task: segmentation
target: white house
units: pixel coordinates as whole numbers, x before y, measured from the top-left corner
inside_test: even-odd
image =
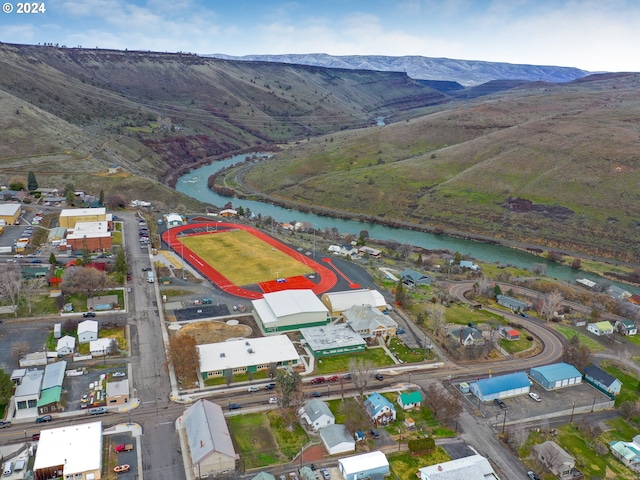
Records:
[[[318,399],[313,399],[299,409],[299,416],[315,431],[327,426],[335,424],[335,417],[325,402]]]
[[[66,335],[60,338],[59,337],[56,347],[56,352],[58,356],[62,356],[71,355],[74,353],[76,340],[73,336]]]
[[[40,395],[44,371],[42,370],[28,370],[22,378],[21,382],[16,388],[13,399],[16,412],[15,414],[16,418],[27,418],[37,416],[37,405]]]
[[[614,329],[610,322],[606,321],[602,321],[595,323],[589,323],[587,326],[587,330],[592,333],[598,336],[609,335],[613,334]]]
[[[420,480],[457,480],[461,479],[470,480],[499,480],[499,479],[488,460],[480,455],[477,454],[425,467],[419,469],[420,475]]]
[[[399,395],[397,401],[398,405],[404,410],[410,410],[416,408],[420,408],[422,403],[423,399],[421,392],[417,391],[411,392],[404,392]]]
[[[78,338],[78,342],[81,344],[88,343],[94,340],[98,340],[98,322],[94,320],[86,320],[78,324],[77,334]]]
[[[112,352],[114,345],[115,340],[112,338],[101,338],[90,342],[90,352],[92,356],[105,356]]]

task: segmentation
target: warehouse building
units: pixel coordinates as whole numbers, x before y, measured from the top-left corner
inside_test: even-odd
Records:
[[[22,213],[22,208],[21,204],[15,203],[0,203],[0,225],[3,221],[7,225],[13,225],[17,223]]]
[[[68,229],[73,229],[78,222],[107,222],[107,217],[106,210],[103,206],[102,208],[92,208],[70,209],[63,209],[60,214],[59,221],[61,227]]]
[[[582,380],[582,374],[572,365],[562,362],[545,366],[532,368],[529,374],[530,378],[547,390],[551,390],[564,387],[580,384]]]
[[[301,328],[325,325],[330,322],[329,312],[311,289],[301,289],[299,290],[286,290],[264,294],[263,298],[252,301],[253,308],[261,323],[265,332],[278,332],[296,330]]]
[[[382,311],[387,309],[387,305],[386,301],[381,293],[375,290],[363,289],[338,292],[328,292],[323,294],[321,298],[322,302],[327,308],[332,316],[335,318],[354,305],[367,306],[378,309]]]
[[[343,458],[338,460],[338,464],[339,470],[345,480],[359,480],[369,478],[379,478],[389,475],[389,463],[384,453],[379,451],[375,451],[359,455]]]
[[[511,374],[482,379],[469,383],[470,391],[483,402],[528,394],[530,389],[530,382],[525,372],[516,372]]]
[[[340,324],[336,325],[327,325],[319,327],[313,327],[300,329],[300,333],[314,357],[323,357],[327,356],[365,351],[366,347],[366,342],[362,337],[345,324]]]

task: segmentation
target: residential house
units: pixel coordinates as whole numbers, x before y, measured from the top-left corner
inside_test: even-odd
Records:
[[[458,340],[460,344],[466,346],[481,345],[485,345],[485,340],[480,330],[474,327],[464,326],[464,327],[455,329],[450,331],[447,335],[449,337]]]
[[[629,297],[629,301],[634,304],[636,305],[640,305],[640,295],[636,294],[633,294]]]
[[[463,269],[468,269],[473,271],[477,271],[480,267],[476,264],[471,261],[463,260],[461,260],[459,266]]]
[[[90,349],[90,354],[93,356],[108,356],[116,351],[117,345],[115,339],[111,338],[100,338],[100,339],[89,341]]]
[[[68,335],[66,335],[58,339],[56,347],[56,352],[59,358],[60,357],[73,354],[75,350],[76,338]]]
[[[108,167],[108,174],[111,175],[119,173],[122,170],[120,166],[115,164],[113,164]]]
[[[364,339],[378,338],[385,338],[396,335],[397,323],[378,309],[371,306],[354,305],[346,310],[341,315],[352,330],[358,334]]]
[[[322,442],[330,456],[355,451],[355,439],[348,431],[345,425],[339,424],[334,424],[323,427],[318,431]]]
[[[63,382],[65,378],[65,374],[67,361],[59,361],[45,366],[40,395],[37,404],[37,409],[39,415],[60,411],[62,408],[62,392]]]
[[[586,278],[577,278],[576,280],[576,284],[583,286],[591,290],[594,290],[598,285],[597,283],[593,281]]]
[[[631,293],[624,289],[616,286],[612,285],[607,288],[607,289],[606,293],[613,298],[617,300],[625,300],[630,298],[631,297]]]
[[[502,306],[506,307],[515,312],[521,312],[532,309],[532,304],[528,302],[518,300],[508,296],[502,295],[497,295],[496,298],[498,304]]]
[[[543,443],[534,445],[533,448],[534,453],[538,461],[542,464],[554,475],[561,478],[571,476],[572,472],[575,468],[575,460],[572,456],[553,441],[547,441]]]
[[[375,392],[366,399],[364,403],[364,408],[371,420],[377,425],[386,425],[396,420],[396,410],[393,404],[379,393]]]
[[[610,442],[611,453],[623,463],[627,467],[636,472],[640,472],[640,434],[633,437],[632,442],[616,441]]]
[[[590,323],[587,326],[587,330],[592,333],[598,336],[609,335],[613,334],[614,330],[610,322],[606,321],[600,321],[602,322]]]
[[[404,269],[400,274],[402,280],[405,285],[410,286],[431,285],[431,278],[426,275],[411,269]]]
[[[17,418],[23,418],[37,415],[37,404],[40,396],[42,381],[44,374],[44,370],[27,370],[26,374],[22,377],[21,382],[16,388],[13,399]]]
[[[380,250],[365,246],[361,246],[358,251],[359,254],[367,255],[370,257],[378,259],[381,258],[381,250]]]
[[[398,405],[404,410],[410,410],[416,408],[420,408],[422,403],[423,399],[422,395],[420,391],[414,391],[412,392],[404,392],[399,395],[397,401]]]
[[[488,459],[477,454],[445,462],[436,464],[425,467],[419,469],[419,480],[499,480],[499,478],[493,469]]]
[[[621,392],[622,382],[618,379],[596,366],[590,365],[585,368],[585,378],[588,382],[613,395],[617,395]]]
[[[219,214],[220,216],[229,218],[230,217],[236,217],[238,214],[237,210],[231,209],[224,209],[219,212]]]
[[[637,327],[633,321],[629,319],[623,319],[621,320],[617,320],[614,327],[615,327],[616,331],[625,336],[631,336],[637,334]]]
[[[510,328],[501,328],[500,332],[502,336],[506,339],[511,341],[515,341],[520,339],[520,333],[518,330]]]
[[[98,339],[98,321],[92,320],[86,320],[78,324],[77,332],[78,342],[81,344],[90,343],[90,342]]]
[[[316,431],[326,426],[335,424],[335,417],[326,403],[318,399],[313,399],[300,408],[299,413],[300,417],[306,422],[309,427]]]
[[[275,476],[270,473],[264,471],[260,471],[260,472],[250,479],[253,480],[275,480]]]

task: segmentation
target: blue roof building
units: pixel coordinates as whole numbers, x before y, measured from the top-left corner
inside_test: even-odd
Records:
[[[550,390],[575,385],[580,384],[582,380],[582,374],[572,365],[563,362],[530,369],[529,376],[544,388]]]
[[[530,387],[530,382],[525,372],[515,372],[515,373],[478,380],[470,383],[470,391],[482,401],[491,401],[498,398],[504,398],[528,394]]]
[[[396,410],[394,405],[388,400],[377,392],[375,392],[366,399],[364,403],[364,408],[372,421],[377,425],[386,425],[396,420]]]

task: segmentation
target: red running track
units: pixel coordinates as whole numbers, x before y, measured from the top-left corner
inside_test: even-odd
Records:
[[[189,235],[216,234],[231,230],[244,230],[268,244],[314,270],[319,277],[319,282],[313,285],[312,291],[317,295],[327,292],[337,284],[337,278],[333,271],[312,259],[285,245],[261,231],[250,226],[217,222],[210,223],[200,223],[173,227],[162,234],[163,241],[172,247],[170,248],[179,255],[183,255],[185,260],[218,287],[225,292],[242,298],[255,299],[263,298],[263,293],[250,290],[234,284],[225,277],[208,263],[179,241],[177,237],[179,233],[189,230],[200,228],[206,229],[217,225],[217,230],[205,231]],[[180,251],[173,247],[180,244]]]

